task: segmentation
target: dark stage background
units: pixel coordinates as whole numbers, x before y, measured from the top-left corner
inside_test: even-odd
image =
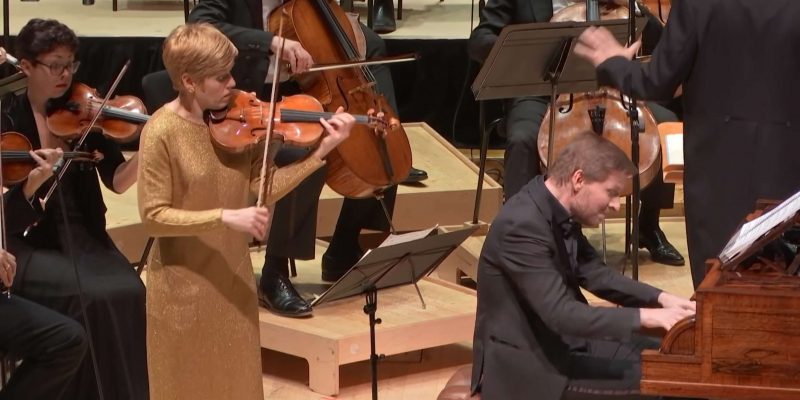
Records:
[[[467,39],[457,40],[386,40],[388,55],[416,52],[420,57],[418,61],[391,65],[398,103],[398,112],[403,122],[426,122],[455,145],[465,147],[479,147],[478,118],[478,106],[468,88],[477,71],[477,64],[468,61],[466,50]],[[130,65],[116,92],[121,95],[132,95],[143,98],[141,80],[146,74],[163,69],[161,57],[161,46],[163,38],[132,38],[82,37],[78,57],[82,64],[74,79],[97,89],[103,95],[126,61],[130,60]],[[14,72],[9,65],[3,65],[2,77]],[[496,105],[489,107],[491,115],[497,115],[499,109]],[[494,147],[502,144],[502,140],[494,136],[492,142]],[[8,46],[2,46],[8,49],[13,49],[13,36]]]

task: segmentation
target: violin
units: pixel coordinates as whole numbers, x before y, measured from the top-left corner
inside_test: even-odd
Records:
[[[588,131],[592,131],[610,141],[622,150],[631,158],[630,120],[628,114],[628,103],[617,89],[610,88],[602,88],[593,92],[564,94],[558,96],[555,102],[556,109],[553,150],[554,157],[578,135]],[[643,102],[637,101],[637,107],[640,123],[643,128],[639,137],[639,171],[641,187],[647,186],[655,177],[661,164],[660,140],[655,119],[652,113]],[[551,112],[549,107],[539,129],[537,144],[539,154],[543,164],[547,166]],[[585,21],[586,3],[576,3],[561,10],[552,17],[551,22],[575,21]],[[628,18],[628,8],[612,3],[599,3],[601,19],[617,19]],[[629,194],[633,190],[630,178],[622,194]]]
[[[24,135],[17,132],[10,131],[0,134],[0,160],[2,160],[2,181],[4,186],[11,186],[25,180],[30,172],[38,165],[29,153],[33,148],[30,142]],[[94,162],[98,161],[97,157],[93,153],[80,151],[68,151],[63,153],[64,159],[72,159],[78,161],[83,161]]]
[[[48,106],[47,115],[47,126],[54,135],[64,138],[79,137],[99,111],[100,115],[95,125],[102,129],[104,135],[118,141],[125,142],[135,139],[141,125],[149,119],[146,108],[141,100],[134,96],[116,96],[108,101],[104,108],[100,109],[103,99],[96,90],[82,83],[74,83],[67,99],[52,100]]]
[[[328,154],[326,184],[338,193],[348,198],[360,198],[371,197],[389,186],[402,182],[407,176],[412,164],[411,148],[407,137],[401,125],[390,125],[388,131],[378,132],[362,125],[356,125],[347,138]],[[362,59],[354,43],[356,34],[346,12],[333,0],[287,0],[270,14],[267,26],[278,27],[282,19],[285,27],[282,37],[297,41],[310,53],[316,64],[338,64]],[[334,111],[340,106],[352,114],[363,114],[372,109],[381,111],[391,119],[397,119],[397,115],[385,98],[375,90],[375,78],[369,68],[362,66],[302,74],[295,79],[303,91],[320,100],[327,111]]]
[[[255,95],[239,90],[234,90],[227,109],[206,112],[204,118],[210,129],[212,137],[216,143],[231,151],[239,151],[248,146],[257,143],[266,136],[267,122],[271,102],[260,101]],[[331,112],[325,112],[321,103],[315,97],[299,94],[285,97],[276,104],[272,139],[279,139],[285,144],[300,147],[314,147],[321,139],[325,128],[319,123],[320,118],[327,119],[335,114]],[[357,123],[366,125],[385,126],[385,120],[371,113],[367,115],[353,115]],[[388,125],[398,125],[398,121],[394,120]]]

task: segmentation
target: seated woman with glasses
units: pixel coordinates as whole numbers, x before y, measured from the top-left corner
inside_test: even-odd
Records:
[[[28,230],[9,230],[7,240],[8,250],[17,256],[18,271],[14,283],[15,292],[27,299],[71,317],[90,329],[99,375],[95,376],[91,354],[87,352],[75,378],[66,388],[62,399],[98,399],[98,381],[105,399],[147,399],[148,395],[145,337],[145,287],[135,271],[115,246],[105,230],[105,209],[99,182],[116,193],[124,192],[135,183],[139,156],[125,160],[117,144],[94,131],[87,137],[81,150],[97,155],[95,162],[72,162],[65,170],[57,191],[44,205],[43,200],[52,184],[53,179],[28,179],[11,187],[4,199],[7,207],[30,210],[31,219]],[[20,61],[19,67],[27,76],[28,87],[22,95],[9,94],[2,99],[2,131],[18,131],[31,142],[33,149],[48,148],[71,150],[71,144],[53,134],[47,124],[47,104],[69,95],[74,73],[79,65],[75,58],[79,40],[71,29],[55,20],[32,19],[22,28],[15,42],[14,54]],[[77,286],[73,263],[79,274],[81,287]],[[0,63],[6,60],[6,52],[0,48]],[[80,292],[87,308],[82,316]]]

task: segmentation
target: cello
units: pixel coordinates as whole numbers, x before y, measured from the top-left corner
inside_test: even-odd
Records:
[[[326,182],[337,193],[350,198],[366,198],[381,193],[384,189],[403,181],[410,171],[412,159],[410,145],[402,126],[398,124],[391,126],[383,132],[371,127],[356,124],[349,137],[327,156],[328,170]],[[326,0],[289,0],[270,14],[268,26],[278,26],[283,18],[284,30],[282,37],[297,41],[311,54],[316,63],[329,64],[357,61],[360,57],[354,45],[356,34],[348,16],[338,5]],[[366,66],[346,68],[307,73],[294,78],[305,93],[319,99],[327,111],[335,111],[340,105],[350,114],[368,114],[371,109],[384,113],[388,120],[397,119],[397,115],[384,98],[375,89],[375,78]]]
[[[627,102],[617,89],[601,88],[594,92],[562,94],[556,100],[555,134],[553,154],[556,154],[579,134],[588,131],[593,131],[610,141],[625,152],[631,158],[630,124],[628,115]],[[641,102],[637,102],[637,106],[640,124],[644,128],[639,137],[639,149],[640,153],[638,167],[642,187],[647,186],[655,177],[661,165],[660,139],[655,119],[651,111]],[[586,3],[576,3],[561,10],[552,17],[551,22],[584,21],[586,13]],[[537,144],[540,159],[546,164],[548,155],[550,122],[551,115],[549,107],[539,129]],[[600,3],[599,8],[601,19],[619,19],[628,18],[628,8],[612,3]],[[623,194],[631,194],[632,186],[629,179]]]

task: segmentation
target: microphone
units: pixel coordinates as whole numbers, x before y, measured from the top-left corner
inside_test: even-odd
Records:
[[[586,11],[586,22],[596,21],[600,20],[598,0],[587,0]]]

